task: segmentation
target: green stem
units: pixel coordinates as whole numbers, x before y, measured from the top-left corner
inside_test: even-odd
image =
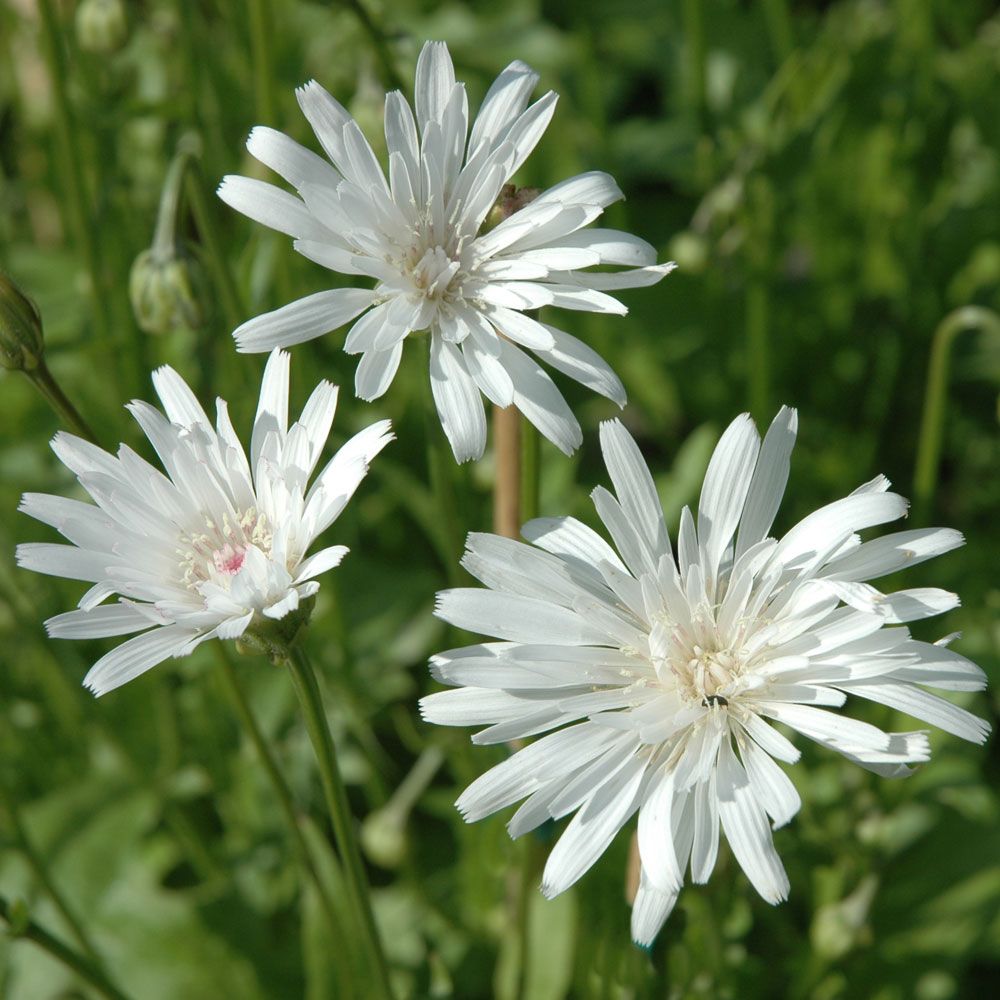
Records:
[[[397,70],[392,59],[385,34],[372,18],[360,0],[345,0],[345,4],[357,17],[370,40],[382,67],[384,76],[391,89],[404,90],[404,83]]]
[[[273,12],[270,0],[249,0],[249,14],[256,111],[259,120],[269,123],[274,123],[276,102],[274,94],[275,76],[273,66],[271,43],[274,30]]]
[[[931,506],[936,488],[946,403],[951,348],[958,334],[966,330],[979,330],[1000,335],[1000,316],[992,310],[977,306],[966,306],[953,311],[942,319],[935,331],[932,344],[918,446],[914,480],[915,518],[918,523]]]
[[[361,929],[376,978],[375,996],[388,1000],[392,997],[387,965],[380,943],[371,905],[369,887],[353,826],[353,820],[345,786],[340,772],[333,740],[315,673],[301,645],[296,645],[291,648],[288,665],[320,770],[321,781],[352,903],[361,923]]]
[[[98,443],[96,436],[88,424],[65,394],[49,370],[43,359],[36,368],[25,372],[53,410],[64,424],[75,433],[94,444]]]
[[[687,88],[696,117],[703,128],[706,120],[706,49],[703,14],[703,0],[684,0],[682,13],[686,47],[686,67],[688,79]]]
[[[199,235],[203,244],[220,292],[221,304],[226,323],[230,330],[235,329],[245,318],[237,286],[227,259],[223,251],[213,207],[206,196],[206,184],[204,174],[197,159],[191,158],[188,163],[186,193]]]
[[[762,277],[751,276],[746,293],[746,339],[749,406],[752,414],[759,421],[766,421],[769,417],[769,369],[768,318],[769,306],[767,285]]]
[[[53,109],[62,163],[63,181],[65,188],[65,202],[69,209],[72,226],[90,278],[92,298],[100,338],[106,348],[111,343],[113,327],[105,293],[99,248],[92,222],[82,165],[82,159],[68,94],[68,76],[59,23],[53,0],[39,0],[38,7],[41,16],[43,48],[52,83],[54,95]]]
[[[23,918],[20,914],[13,912],[13,908],[4,896],[0,896],[0,917],[7,923],[12,934],[33,942],[88,983],[103,996],[111,1000],[127,1000],[126,995],[116,988],[108,979],[105,974],[90,961],[56,938],[32,920]]]
[[[219,642],[213,644],[222,669],[222,677],[230,699],[263,764],[277,796],[301,864],[313,882],[325,915],[328,921],[333,941],[342,937],[342,929],[326,884],[320,875],[305,839],[291,791],[279,768],[275,757],[255,717],[232,660],[225,645]]]
[[[36,849],[22,823],[15,803],[4,783],[0,783],[0,801],[13,834],[13,838],[36,878],[49,896],[90,962],[96,967],[101,967],[101,961],[92,942],[55,883],[43,859]]]

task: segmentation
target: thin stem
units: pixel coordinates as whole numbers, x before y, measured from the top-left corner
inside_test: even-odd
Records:
[[[706,122],[706,48],[703,15],[703,0],[684,0],[682,12],[685,39],[686,63],[688,82],[687,90],[699,125],[703,128]]]
[[[32,920],[25,920],[13,911],[6,897],[0,895],[0,916],[8,925],[12,934],[33,942],[88,983],[103,996],[111,1000],[127,1000],[126,996],[110,982],[105,974],[90,961],[56,938]]]
[[[936,329],[933,338],[918,446],[914,481],[915,517],[918,522],[931,506],[936,489],[946,404],[951,348],[958,334],[966,330],[979,330],[1000,335],[1000,316],[992,310],[977,306],[968,306],[953,311],[943,318]]]
[[[291,648],[288,664],[320,770],[321,781],[342,864],[345,870],[347,888],[354,908],[361,922],[362,932],[377,982],[376,996],[389,1000],[392,996],[387,965],[380,943],[371,905],[369,888],[353,825],[353,821],[346,789],[340,772],[333,740],[315,673],[301,645]]]
[[[188,163],[186,194],[195,223],[219,288],[222,311],[229,330],[235,329],[245,318],[238,289],[227,259],[223,251],[213,208],[206,197],[206,186],[204,174],[199,161],[193,157]]]
[[[517,408],[512,405],[505,408],[494,406],[492,424],[494,450],[493,530],[497,534],[510,538],[518,538],[521,525],[522,479],[521,416]]]
[[[68,94],[68,76],[59,23],[52,0],[39,0],[38,7],[41,16],[43,48],[53,87],[54,96],[53,109],[62,163],[63,181],[72,224],[91,282],[91,296],[101,338],[107,345],[112,337],[112,324],[105,294],[99,247],[91,221],[91,215],[82,167],[82,159]]]
[[[65,394],[49,370],[43,359],[36,368],[25,372],[62,422],[75,433],[94,444],[98,443],[96,436],[88,424]]]
[[[98,969],[102,964],[96,949],[80,922],[72,911],[51,875],[42,857],[37,851],[21,821],[15,801],[9,793],[4,783],[0,783],[0,800],[13,834],[13,838],[36,878],[49,896],[89,960]]]
[[[222,669],[222,677],[230,699],[259,756],[277,795],[302,866],[313,882],[334,939],[342,936],[342,929],[326,884],[320,875],[301,829],[299,817],[291,791],[280,770],[274,755],[254,715],[228,650],[222,642],[213,643]]]
[[[389,84],[390,89],[404,90],[404,83],[393,62],[385,34],[372,18],[360,0],[345,0],[345,5],[355,14],[369,38],[382,66],[385,82]]]
[[[274,75],[271,42],[274,29],[273,13],[270,0],[249,0],[249,14],[256,111],[259,120],[269,123],[275,123]]]

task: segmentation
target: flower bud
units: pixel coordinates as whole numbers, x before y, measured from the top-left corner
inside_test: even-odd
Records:
[[[165,334],[177,329],[199,330],[206,322],[209,309],[208,282],[202,265],[196,257],[182,249],[163,252],[153,248],[142,252],[136,259],[131,270],[129,284],[130,300],[137,323],[144,332],[152,334]]]
[[[41,318],[36,307],[7,276],[0,272],[0,365],[9,370],[33,371],[43,361],[44,345]]]
[[[77,41],[80,48],[91,53],[102,55],[109,55],[119,50],[128,38],[128,26],[124,3],[120,0],[81,0],[76,9],[75,26]]]
[[[405,828],[408,815],[390,805],[369,814],[362,823],[360,834],[361,845],[370,860],[381,867],[387,869],[397,868],[402,862],[406,854],[407,842]]]
[[[537,198],[542,191],[536,187],[517,188],[512,184],[505,184],[493,206],[490,210],[482,227],[484,232],[492,229]]]

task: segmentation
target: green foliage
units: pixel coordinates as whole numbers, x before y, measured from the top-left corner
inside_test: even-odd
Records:
[[[150,396],[149,370],[174,364],[204,398],[228,397],[238,430],[250,426],[263,358],[235,354],[228,331],[250,316],[331,284],[330,274],[293,253],[286,239],[226,210],[210,193],[223,173],[259,172],[241,146],[252,124],[269,124],[314,147],[292,89],[315,76],[377,137],[386,78],[379,38],[400,79],[409,81],[423,39],[446,39],[475,106],[495,74],[513,57],[531,62],[561,95],[559,112],[518,182],[544,187],[583,169],[609,169],[629,198],[608,221],[646,237],[682,267],[659,286],[627,293],[628,319],[561,313],[559,323],[595,347],[621,373],[631,397],[625,415],[654,469],[671,524],[694,498],[717,431],[744,408],[767,420],[781,401],[800,407],[802,431],[779,528],[882,471],[910,493],[932,337],[943,317],[961,305],[1000,310],[1000,117],[997,113],[1000,19],[987,0],[836,0],[832,3],[622,0],[614,4],[365,2],[379,37],[366,30],[354,4],[156,0],[131,5],[109,44],[84,44],[69,4],[40,3],[59,34],[56,60],[36,4],[0,8],[0,264],[40,308],[49,367],[108,448],[120,440],[149,453],[121,404]],[[466,827],[452,806],[457,791],[505,753],[420,723],[414,701],[430,688],[426,655],[459,641],[430,615],[434,590],[446,585],[451,535],[427,482],[423,352],[411,344],[390,394],[371,406],[352,399],[353,366],[335,335],[293,348],[293,407],[301,405],[319,373],[344,387],[333,443],[384,415],[398,434],[330,536],[353,550],[320,591],[309,632],[357,817],[381,810],[430,744],[446,761],[407,814],[402,841],[370,861],[376,911],[401,997],[783,998],[941,1000],[988,993],[1000,962],[1000,838],[996,742],[983,751],[938,734],[932,763],[907,782],[887,782],[809,749],[792,772],[804,809],[776,839],[793,881],[791,901],[774,910],[758,899],[725,849],[710,886],[690,886],[649,954],[628,943],[627,836],[565,897],[548,903],[534,890],[552,832],[512,845],[498,817]],[[332,936],[315,887],[302,877],[275,795],[220,684],[210,650],[161,667],[97,703],[77,684],[109,642],[48,642],[40,621],[77,603],[82,586],[14,570],[14,542],[50,538],[49,530],[14,513],[22,491],[79,492],[45,445],[58,423],[20,371],[0,371],[0,756],[4,793],[116,984],[133,998],[366,997],[348,909]],[[937,492],[920,518],[960,527],[972,544],[908,577],[960,591],[965,605],[920,636],[962,630],[961,649],[997,678],[1000,644],[994,546],[1000,545],[997,410],[1000,346],[979,333],[955,343]],[[152,242],[161,190],[179,143],[193,132],[203,151],[177,235],[205,261],[213,293],[213,326],[171,321],[158,337],[141,332],[128,304],[129,269]],[[260,657],[242,657],[237,668],[290,785],[324,883],[344,907],[316,772],[286,674]],[[586,431],[583,451],[570,461],[542,443],[541,514],[574,513],[594,523],[586,494],[603,477],[594,431],[614,406],[560,380]],[[28,1000],[97,995],[31,943],[0,941],[0,997]],[[0,891],[20,913],[72,945],[74,934],[18,848],[4,817]],[[452,470],[461,530],[489,528],[490,456],[473,469]],[[982,712],[997,702],[991,694],[964,698]],[[855,709],[887,725],[887,708]]]

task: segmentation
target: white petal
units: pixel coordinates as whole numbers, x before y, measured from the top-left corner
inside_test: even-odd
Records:
[[[762,805],[757,799],[743,766],[739,763],[727,739],[720,750],[718,780],[719,814],[727,839],[734,854],[750,881],[765,900],[775,904],[787,898],[789,887],[788,878],[775,848]]]
[[[84,678],[83,684],[97,696],[101,696],[133,679],[164,660],[177,654],[197,633],[177,625],[157,628],[128,640],[120,645],[97,661]]]
[[[314,79],[296,90],[296,97],[304,114],[325,151],[335,165],[343,165],[346,158],[343,141],[343,129],[354,118],[319,84]]]
[[[783,406],[769,427],[759,453],[740,522],[736,558],[767,536],[771,528],[782,498],[789,474],[791,453],[795,443],[798,419],[796,409]]]
[[[750,486],[760,445],[759,435],[749,414],[743,414],[731,423],[720,439],[714,451],[706,472],[699,502],[697,525],[700,544],[705,554],[705,568],[710,578],[709,585],[714,586],[722,556],[739,525]]]
[[[515,61],[508,65],[495,80],[485,96],[472,128],[468,146],[468,160],[472,159],[483,145],[491,147],[499,143],[512,123],[526,107],[531,93],[538,82],[538,75],[523,62]]]
[[[652,265],[656,260],[656,250],[651,244],[632,234],[609,229],[587,228],[565,236],[559,240],[559,247],[574,247],[592,250],[597,253],[602,263],[641,267]]]
[[[452,62],[446,43],[429,41],[424,44],[418,59],[414,89],[417,119],[422,132],[430,121],[440,121],[456,81]]]
[[[399,367],[403,348],[403,340],[401,339],[384,351],[368,350],[363,354],[356,369],[355,384],[355,393],[357,397],[366,401],[371,401],[382,396],[391,384]]]
[[[845,580],[872,580],[955,549],[965,543],[960,532],[946,528],[927,528],[894,533],[863,543],[849,553],[829,563],[825,569],[824,576]]]
[[[539,600],[474,588],[461,588],[438,592],[434,614],[453,625],[482,634],[520,643],[555,643],[567,645],[607,645],[607,636],[573,611]]]
[[[456,459],[460,463],[481,457],[486,444],[486,424],[484,410],[479,390],[469,373],[457,348],[440,337],[431,335],[430,373],[432,393],[439,417]]]
[[[673,830],[675,818],[672,816],[676,794],[671,770],[663,770],[647,795],[639,813],[638,832],[638,844],[643,869],[652,885],[663,892],[677,893],[683,883],[683,873],[676,854]]]
[[[675,905],[678,893],[674,892],[667,893],[657,889],[641,872],[640,877],[640,885],[633,904],[631,919],[631,934],[634,942],[641,947],[650,947]]]
[[[785,825],[798,811],[801,806],[801,799],[794,785],[785,773],[765,751],[753,740],[741,740],[739,744],[741,753],[753,793],[764,809],[772,818],[775,828]]]
[[[652,476],[636,443],[620,421],[603,421],[600,426],[600,439],[603,457],[622,508],[642,539],[654,565],[662,555],[669,555],[672,550],[663,517],[663,512]]]
[[[550,378],[537,363],[512,344],[505,340],[501,344],[500,360],[512,378],[515,390],[514,399],[515,404],[540,433],[567,455],[572,454],[582,442],[582,432],[576,419],[562,395]]]
[[[526,523],[521,530],[523,538],[585,570],[592,570],[595,579],[599,579],[601,563],[606,563],[625,573],[626,568],[616,553],[603,538],[583,523],[571,517],[537,518]]]
[[[297,574],[292,582],[299,584],[338,566],[344,557],[349,551],[348,546],[338,545],[323,549],[307,558],[299,565]]]
[[[626,393],[621,381],[604,359],[587,345],[571,335],[546,324],[543,324],[553,338],[552,348],[535,348],[536,352],[550,365],[576,381],[624,407],[627,400]]]
[[[377,294],[372,290],[353,288],[339,288],[313,294],[250,320],[240,326],[233,334],[240,352],[261,352],[275,347],[288,346],[310,340],[340,327],[374,303]]]
[[[638,805],[638,793],[644,777],[645,761],[635,756],[629,765],[599,788],[575,815],[550,853],[543,874],[542,891],[549,898],[559,894],[578,880],[599,858]]]
[[[151,622],[149,618],[124,602],[104,606],[100,606],[88,611],[78,610],[54,616],[45,622],[47,632],[51,638],[77,639],[100,638],[128,634],[149,628]]]
[[[842,687],[851,694],[888,706],[966,740],[979,744],[984,743],[991,729],[989,724],[966,710],[920,688],[904,683],[893,683],[878,679],[846,683]]]
[[[281,132],[265,126],[256,126],[251,132],[247,141],[247,150],[257,159],[280,175],[297,189],[305,182],[335,186],[341,181],[340,174],[318,155]]]
[[[503,408],[512,405],[514,398],[514,386],[509,374],[500,362],[487,351],[480,347],[476,339],[470,336],[462,343],[462,355],[467,370],[485,396],[496,406]]]
[[[217,194],[226,204],[247,217],[267,227],[297,238],[321,241],[329,235],[328,231],[311,213],[301,199],[292,194],[266,182],[236,175],[227,175],[220,184]]]
[[[197,425],[206,426],[211,430],[211,424],[204,410],[183,378],[169,366],[164,366],[155,370],[152,375],[154,387],[163,404],[166,415],[172,422],[186,428]]]

